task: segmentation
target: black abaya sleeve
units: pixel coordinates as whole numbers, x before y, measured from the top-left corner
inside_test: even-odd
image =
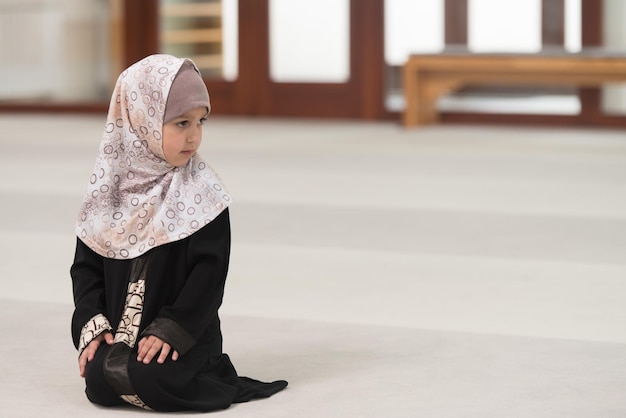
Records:
[[[217,218],[189,237],[186,258],[189,273],[184,285],[174,303],[161,308],[157,317],[146,329],[142,335],[155,335],[172,345],[181,355],[191,348],[212,322],[217,320],[217,314],[222,302],[230,255],[230,222],[227,208]]]
[[[75,308],[72,318],[71,328],[73,341],[76,348],[82,347],[102,332],[111,328],[106,315],[106,308],[104,278],[103,258],[94,252],[77,238],[75,258],[70,270],[72,281]],[[89,335],[85,337],[85,332],[88,328]]]

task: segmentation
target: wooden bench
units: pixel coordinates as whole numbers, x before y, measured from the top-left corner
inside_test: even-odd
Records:
[[[491,86],[498,85],[517,86],[521,85],[536,86],[567,86],[596,87],[609,83],[626,82],[626,54],[609,53],[601,49],[592,49],[576,54],[563,52],[562,50],[537,54],[493,54],[462,52],[444,52],[440,54],[424,55],[411,55],[403,68],[405,103],[404,126],[409,127],[436,123],[440,120],[436,102],[443,95],[468,86]]]

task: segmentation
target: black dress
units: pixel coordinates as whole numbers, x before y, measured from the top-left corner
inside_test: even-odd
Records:
[[[228,356],[222,352],[222,338],[218,313],[222,300],[228,267],[230,247],[230,230],[229,213],[226,209],[217,218],[197,232],[182,240],[160,246],[133,260],[116,260],[100,256],[78,239],[74,263],[71,268],[75,307],[72,322],[72,334],[75,347],[80,351],[94,338],[105,330],[110,330],[115,336],[115,343],[111,346],[101,344],[93,360],[87,364],[85,375],[87,397],[94,403],[106,406],[129,404],[160,411],[200,410],[205,411],[228,408],[232,403],[244,402],[252,399],[268,397],[288,386],[284,380],[266,383],[238,376]],[[171,360],[171,354],[164,364],[158,364],[155,358],[147,365],[137,361],[137,342],[145,335],[155,335],[171,345],[180,355],[177,361]]]

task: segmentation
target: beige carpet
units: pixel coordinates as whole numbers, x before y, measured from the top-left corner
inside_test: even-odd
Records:
[[[535,129],[444,126],[408,131],[393,123],[375,123],[211,118],[205,129],[203,153],[221,174],[234,197],[232,266],[222,313],[226,348],[240,374],[263,379],[287,379],[290,388],[270,399],[239,405],[210,415],[254,418],[300,417],[583,418],[626,417],[626,132],[614,130]],[[146,412],[126,408],[113,411],[93,406],[85,399],[69,331],[71,292],[68,271],[73,255],[72,223],[95,157],[104,118],[0,114],[0,254],[0,333],[0,417],[64,417],[148,416]]]

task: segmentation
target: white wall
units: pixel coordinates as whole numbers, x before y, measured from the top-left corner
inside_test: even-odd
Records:
[[[238,4],[237,0],[222,0],[222,23],[223,43],[222,47],[223,59],[223,76],[225,80],[232,81],[236,80],[239,72],[238,65],[239,65],[238,54]]]
[[[444,47],[444,0],[419,1],[411,0],[386,0],[384,12],[385,16],[385,38],[384,42],[385,54],[385,60],[388,65],[400,66],[405,62],[409,54],[418,52],[423,53],[436,53],[441,51]]]
[[[0,88],[0,97],[5,98],[50,99],[76,101],[102,98],[103,92],[110,90],[110,69],[108,41],[108,3],[100,0],[0,0],[0,78],[11,81]]]
[[[46,0],[0,0],[0,77],[3,81],[0,85],[0,98],[35,98],[54,95],[58,84],[61,71],[59,56],[60,52],[62,15],[58,7]]]
[[[63,100],[80,100],[86,97],[91,98],[105,97],[110,94],[112,77],[111,68],[109,26],[109,2],[100,0],[56,0],[63,13],[60,55],[63,70],[57,92],[57,98]]]
[[[270,40],[270,76],[274,81],[285,82],[346,82],[350,77],[349,59],[350,44],[349,33],[349,0],[269,0]]]
[[[541,48],[541,0],[508,1],[496,0],[468,0],[468,46],[470,50],[477,52],[512,52],[529,53],[538,52]],[[496,20],[492,16],[497,16]]]

